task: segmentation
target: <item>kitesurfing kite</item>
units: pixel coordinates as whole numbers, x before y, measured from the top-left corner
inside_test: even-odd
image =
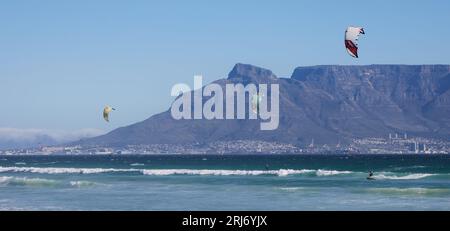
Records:
[[[345,44],[347,51],[352,57],[357,58],[358,58],[358,40],[360,35],[365,33],[364,29],[361,27],[348,27],[345,33]]]
[[[253,113],[258,114],[259,110],[259,107],[264,95],[259,93],[254,95],[253,94],[252,101],[252,109]]]
[[[109,106],[106,106],[103,111],[103,117],[105,120],[105,121],[109,122],[109,113],[114,110],[115,110],[115,109]]]

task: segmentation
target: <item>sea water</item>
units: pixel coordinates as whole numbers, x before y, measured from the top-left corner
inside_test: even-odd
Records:
[[[0,156],[0,210],[191,210],[305,210],[450,210],[450,155],[109,155],[105,156],[85,155],[57,155],[53,156]],[[373,171],[375,180],[366,180],[369,171]]]

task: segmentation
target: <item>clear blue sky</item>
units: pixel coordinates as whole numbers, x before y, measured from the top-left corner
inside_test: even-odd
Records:
[[[447,64],[450,60],[450,1],[260,1],[99,1],[77,0],[70,1],[18,0],[0,1],[0,127],[58,129],[66,130],[88,128],[98,128],[106,131],[146,119],[151,115],[167,109],[173,99],[170,95],[171,85],[181,82],[192,84],[194,74],[203,74],[208,82],[225,77],[235,63],[240,62],[254,64],[271,69],[279,76],[288,77],[295,67],[322,64]],[[348,25],[364,26],[366,34],[360,41],[360,59],[356,60],[347,55],[343,46],[343,32]],[[112,116],[112,122],[108,124],[101,120],[101,110],[106,103],[118,108]]]

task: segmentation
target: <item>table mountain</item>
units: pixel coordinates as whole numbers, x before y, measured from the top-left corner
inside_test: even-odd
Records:
[[[384,65],[350,66],[328,65],[296,68],[290,78],[278,78],[269,70],[246,64],[236,64],[227,79],[221,79],[214,82],[223,86],[228,83],[256,84],[263,83],[277,83],[280,87],[280,123],[278,129],[271,131],[260,131],[260,120],[174,120],[171,116],[170,109],[138,123],[117,129],[105,135],[76,142],[82,145],[120,146],[136,144],[203,144],[217,141],[254,140],[288,143],[302,146],[310,143],[313,138],[318,144],[332,144],[349,142],[352,138],[375,137],[386,137],[390,133],[406,133],[417,136],[439,138],[448,140],[450,133],[450,65]]]

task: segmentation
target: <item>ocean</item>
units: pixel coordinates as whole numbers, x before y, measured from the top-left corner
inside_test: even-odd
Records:
[[[0,210],[131,210],[158,211],[186,210],[190,211],[203,210],[264,210],[277,211],[292,210],[296,211],[325,210],[450,210],[450,155],[101,155],[57,155],[53,156],[0,156]],[[375,180],[366,180],[369,171],[373,171]]]

